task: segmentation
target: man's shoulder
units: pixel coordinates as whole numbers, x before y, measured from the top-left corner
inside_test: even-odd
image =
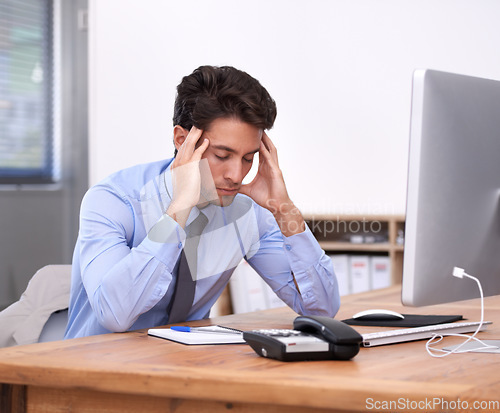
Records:
[[[149,182],[160,175],[166,169],[167,169],[173,160],[173,158],[147,163],[135,165],[118,171],[113,173],[95,185],[95,188],[102,187],[112,190],[121,196],[134,196],[140,193],[141,189]]]

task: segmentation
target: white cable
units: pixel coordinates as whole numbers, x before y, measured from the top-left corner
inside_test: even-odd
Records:
[[[460,334],[444,334],[446,335],[435,334],[426,342],[426,351],[433,357],[444,357],[456,353],[456,354],[470,352],[487,349],[498,349],[498,347],[486,344],[476,337],[477,333],[481,330],[484,320],[484,299],[482,287],[480,282],[477,278],[466,273],[463,269],[454,266],[453,276],[460,278],[466,277],[473,280],[477,283],[479,289],[481,301],[481,317],[480,322],[476,330],[472,335]],[[464,342],[451,350],[440,349],[430,346],[441,342],[444,338],[444,336],[451,336],[468,338]],[[478,342],[480,346],[476,348],[461,350],[459,349],[472,340]]]

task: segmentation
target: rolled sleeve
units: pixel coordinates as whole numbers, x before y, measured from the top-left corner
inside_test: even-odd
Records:
[[[308,227],[307,226],[304,232],[287,237],[283,237],[284,241],[283,247],[291,265],[292,271],[307,267],[312,266],[318,262],[324,253],[317,241]]]
[[[331,260],[324,252],[308,227],[301,233],[286,237],[280,232],[277,224],[268,220],[269,226],[261,235],[258,251],[249,261],[252,266],[280,298],[296,312],[305,315],[323,315],[333,317],[338,311],[340,304],[338,285]]]

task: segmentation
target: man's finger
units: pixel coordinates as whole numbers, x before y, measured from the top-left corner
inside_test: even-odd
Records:
[[[182,146],[185,146],[185,150],[190,154],[194,152],[195,148],[195,147],[203,132],[204,131],[200,129],[194,126],[193,126],[189,132]]]
[[[206,138],[204,138],[202,144],[196,149],[195,150],[193,154],[193,159],[198,161],[201,160],[202,157],[209,145],[209,140]]]
[[[278,157],[277,150],[275,146],[272,141],[266,133],[265,132],[263,133],[262,142],[270,155],[271,159],[273,159],[278,165]]]
[[[259,165],[263,163],[265,161],[271,161],[272,159],[271,153],[269,149],[262,140],[259,152]]]

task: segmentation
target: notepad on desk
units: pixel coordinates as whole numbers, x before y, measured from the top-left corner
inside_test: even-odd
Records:
[[[237,330],[221,326],[207,326],[205,327],[201,327],[191,328],[190,331],[180,331],[170,328],[156,328],[147,330],[149,335],[188,345],[201,345],[224,344],[242,344],[246,343],[241,332]]]

